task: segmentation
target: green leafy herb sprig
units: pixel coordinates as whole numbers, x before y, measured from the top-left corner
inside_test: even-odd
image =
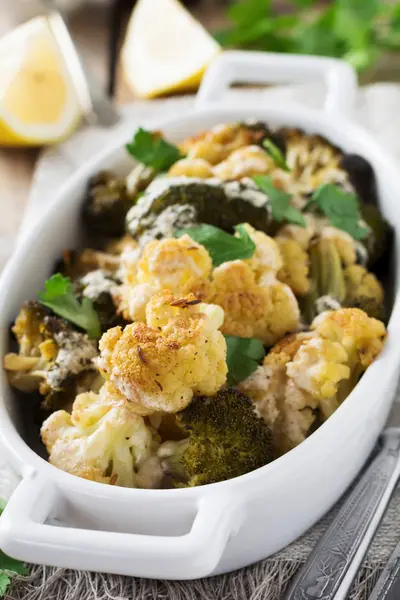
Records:
[[[318,209],[327,217],[331,225],[348,233],[356,240],[364,240],[369,234],[369,230],[362,222],[362,216],[360,210],[358,198],[355,194],[346,192],[337,186],[332,184],[324,184],[316,190],[307,204],[304,210],[309,210]]]
[[[374,64],[385,51],[400,51],[400,4],[396,2],[385,2],[381,0],[337,0],[327,3],[316,0],[291,0],[291,10],[285,14],[277,14],[273,0],[239,0],[230,4],[227,13],[231,26],[215,35],[222,46],[277,52],[332,56],[345,59],[360,72]]]
[[[270,140],[266,138],[262,143],[263,147],[267,152],[273,159],[278,167],[288,172],[291,171],[282,152],[279,147]]]
[[[254,180],[262,191],[267,194],[272,213],[272,216],[275,221],[280,222],[286,221],[290,223],[299,225],[305,228],[306,224],[304,217],[300,211],[294,207],[290,205],[291,195],[275,187],[270,177],[265,175],[258,175],[253,177]]]
[[[9,557],[0,550],[0,598],[2,598],[6,593],[11,583],[12,577],[19,575],[23,575],[25,576],[29,574],[28,570],[22,562],[15,559]],[[1,515],[6,506],[6,502],[0,497],[0,515]]]
[[[175,233],[175,237],[180,237],[187,233],[192,239],[205,247],[211,256],[214,268],[225,262],[240,259],[247,259],[252,257],[255,251],[256,247],[253,241],[242,223],[234,227],[239,236],[232,235],[214,226],[206,224],[203,224],[197,227],[192,227],[179,230]]]
[[[243,338],[232,336],[225,336],[227,347],[227,363],[228,369],[227,384],[232,387],[244,380],[254,372],[259,365],[265,354],[263,343],[259,339],[251,338]]]
[[[79,301],[74,292],[70,279],[57,272],[49,278],[45,283],[45,290],[39,293],[39,300],[42,305],[50,309],[56,314],[80,327],[86,331],[90,338],[99,338],[101,335],[101,325],[96,311],[91,300],[86,297]]]
[[[158,134],[139,127],[131,143],[126,145],[127,151],[138,161],[149,167],[153,168],[157,172],[161,172],[166,171],[176,162],[183,157],[178,147],[168,142]]]

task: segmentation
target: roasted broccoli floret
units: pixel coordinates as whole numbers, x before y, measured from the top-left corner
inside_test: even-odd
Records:
[[[367,239],[364,242],[368,252],[368,258],[367,267],[374,270],[383,257],[385,257],[390,250],[393,237],[393,230],[388,222],[383,217],[378,207],[373,204],[365,204],[361,206],[361,211],[363,218],[368,225],[371,232]]]
[[[263,421],[255,412],[253,403],[242,393],[232,388],[219,391],[214,397],[200,396],[193,399],[192,403],[177,415],[177,422],[188,437],[182,441],[166,442],[161,445],[158,452],[162,467],[173,485],[177,487],[190,487],[218,482],[242,475],[261,467],[274,459],[271,432]]]
[[[117,308],[114,302],[114,296],[118,291],[119,280],[116,276],[101,269],[97,269],[88,273],[77,282],[75,286],[77,291],[81,296],[90,298],[98,315],[103,333],[113,327],[119,325],[123,326],[127,323],[122,317],[117,314]]]
[[[268,197],[253,184],[233,181],[222,184],[205,180],[174,178],[167,178],[155,181],[127,214],[126,226],[129,233],[138,240],[148,231],[154,228],[157,232],[158,223],[167,221],[170,230],[162,232],[164,236],[171,237],[176,229],[185,226],[198,223],[209,223],[229,232],[233,232],[236,224],[246,222],[260,230],[268,233],[271,222],[271,215],[268,203]],[[185,224],[181,223],[184,215]]]
[[[127,213],[134,203],[136,196],[131,194],[128,190],[125,179],[121,179],[108,172],[101,172],[90,180],[86,199],[83,209],[83,218],[89,233],[103,235],[109,237],[123,235],[125,227],[125,218]]]
[[[359,155],[355,154],[344,154],[339,165],[348,173],[350,181],[362,202],[366,204],[373,204],[377,205],[377,194],[375,174],[371,164],[366,159]]]
[[[10,385],[24,392],[39,391],[44,397],[44,406],[48,409],[59,408],[62,403],[67,403],[75,397],[77,388],[81,391],[91,389],[98,374],[93,360],[97,355],[97,345],[95,341],[89,340],[88,336],[72,328],[70,324],[58,317],[54,316],[35,301],[23,306],[12,329],[19,346],[19,353],[8,353],[4,359],[4,366],[8,374]],[[91,377],[82,377],[89,372]]]

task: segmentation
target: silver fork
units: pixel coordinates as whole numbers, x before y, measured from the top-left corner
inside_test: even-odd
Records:
[[[304,566],[300,570],[283,600],[345,600],[351,585],[383,515],[400,476],[400,403],[394,403],[388,426],[381,435],[381,447],[375,457],[363,473],[359,480],[347,497],[327,530],[323,535],[310,555]],[[388,597],[382,596],[373,596],[373,600],[399,600],[400,595]],[[400,572],[400,544],[397,559],[397,572]]]

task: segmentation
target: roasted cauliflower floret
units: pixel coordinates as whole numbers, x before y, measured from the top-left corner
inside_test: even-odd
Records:
[[[258,282],[262,277],[266,282],[269,274],[271,279],[274,279],[275,275],[283,267],[283,262],[279,247],[274,239],[263,232],[253,228],[250,224],[246,223],[244,227],[247,232],[256,246],[255,252],[251,258],[245,261],[250,265],[256,276]],[[237,232],[235,236],[239,236]]]
[[[286,333],[295,331],[299,324],[299,308],[295,297],[291,289],[281,282],[268,280],[265,284],[257,283],[255,274],[248,263],[240,260],[224,263],[214,270],[211,292],[209,301],[222,307],[226,315],[221,329],[225,334],[241,337],[257,338],[263,341],[265,345],[272,345]]]
[[[308,250],[311,241],[316,234],[317,229],[316,222],[316,217],[313,215],[303,214],[304,218],[306,222],[306,226],[304,227],[292,224],[287,224],[280,228],[276,236],[282,239],[282,238],[295,240],[303,250]]]
[[[228,156],[225,161],[221,162],[213,168],[214,175],[220,179],[225,180],[239,180],[245,177],[250,177],[259,174],[265,174],[270,172],[275,166],[273,159],[259,146],[253,145],[240,148]]]
[[[355,263],[357,257],[355,240],[346,232],[335,227],[325,226],[321,229],[320,236],[321,239],[328,240],[333,242],[344,265],[351,265]]]
[[[169,169],[168,174],[169,177],[193,177],[203,179],[209,178],[213,176],[213,172],[210,164],[202,158],[197,158],[187,157],[189,158],[184,158],[178,161]]]
[[[143,321],[145,316],[145,308],[152,295],[164,289],[168,289],[175,293],[183,296],[188,293],[195,293],[197,297],[204,298],[209,284],[208,280],[212,267],[212,259],[205,248],[191,239],[187,234],[178,239],[170,238],[149,242],[145,247],[139,260],[126,271],[125,279],[129,282],[121,286],[119,293],[119,310],[125,318],[135,321]]]
[[[89,393],[80,394],[75,400],[71,414],[61,410],[54,413],[42,424],[41,436],[49,454],[49,461],[58,468],[83,478],[124,487],[137,487],[136,473],[155,448],[152,436],[142,417],[134,413],[126,400],[111,395],[106,387],[101,389],[99,394]]]
[[[279,248],[283,261],[283,265],[279,270],[277,275],[278,279],[289,286],[296,295],[301,296],[307,294],[310,290],[309,267],[309,261],[307,253],[296,240],[282,237],[277,237],[275,240]]]
[[[212,270],[212,260],[206,249],[187,235],[184,235],[178,239],[170,238],[164,240],[151,242],[146,246],[138,263],[137,278],[138,283],[152,283],[160,287],[169,289],[174,293],[178,293],[184,295],[203,285]]]
[[[382,346],[385,335],[384,325],[357,309],[341,309],[322,314],[316,318],[313,324],[313,331],[288,336],[276,344],[264,359],[264,363],[246,380],[240,384],[239,389],[253,400],[259,413],[272,430],[275,444],[280,452],[284,452],[301,443],[318,423],[327,419],[345,399],[354,387],[365,370],[378,354]]]
[[[167,291],[154,295],[146,307],[146,323],[135,323],[127,326],[124,330],[116,328],[110,330],[100,339],[100,348],[101,352],[100,365],[106,379],[112,382],[121,394],[134,404],[143,407],[149,412],[163,411],[172,413],[181,410],[189,404],[194,394],[214,395],[225,383],[227,371],[225,338],[218,330],[223,321],[223,310],[219,307],[200,303],[193,294],[185,297],[176,297]]]
[[[308,392],[318,399],[329,398],[336,394],[339,382],[350,377],[350,370],[347,364],[348,356],[346,351],[340,343],[318,338],[314,338],[301,345],[294,358],[287,366],[287,374],[292,380],[296,386]]]
[[[350,265],[344,271],[344,277],[346,290],[346,294],[344,302],[345,306],[360,308],[371,317],[379,318],[383,315],[384,297],[384,291],[382,286],[374,274],[367,271],[367,269],[360,265]]]
[[[316,317],[312,324],[312,329],[316,331],[318,335],[325,339],[339,342],[344,348],[348,354],[349,360],[352,364],[359,364],[365,369],[373,362],[382,349],[386,335],[385,325],[380,321],[374,318],[369,317],[365,312],[357,308],[345,308],[335,311],[327,311]]]

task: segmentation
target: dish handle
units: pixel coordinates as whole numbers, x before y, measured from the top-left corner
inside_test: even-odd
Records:
[[[179,536],[159,536],[81,529],[53,525],[44,523],[61,501],[61,493],[55,484],[35,472],[22,480],[9,501],[0,519],[0,547],[6,554],[24,561],[74,569],[132,575],[151,578],[155,576],[161,579],[197,579],[211,574],[217,566],[230,536],[235,534],[241,526],[244,514],[243,505],[238,503],[230,494],[210,493],[197,500],[196,513],[190,532]]]
[[[357,78],[354,69],[347,63],[341,60],[332,58],[290,54],[244,51],[227,51],[218,56],[205,73],[196,100],[196,107],[198,108],[221,101],[224,94],[234,83],[263,84],[282,84],[321,80],[325,82],[326,88],[325,111],[346,114],[350,114],[354,106],[357,87]]]

